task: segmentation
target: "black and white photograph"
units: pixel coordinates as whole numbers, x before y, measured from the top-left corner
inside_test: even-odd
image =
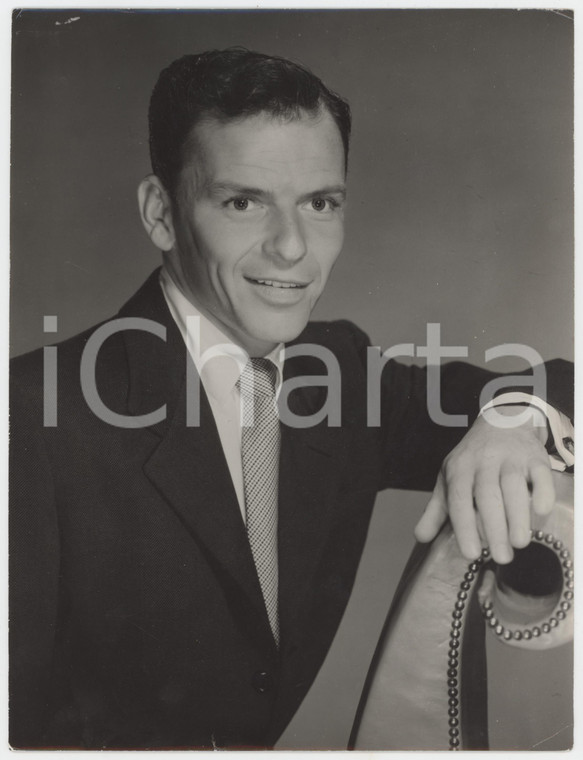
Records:
[[[574,11],[534,5],[528,8],[22,8],[11,16],[10,215],[9,629],[8,744],[14,750],[154,750],[552,751],[573,749],[574,525]]]

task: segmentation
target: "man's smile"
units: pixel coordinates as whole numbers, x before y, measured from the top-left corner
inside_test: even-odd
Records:
[[[288,289],[305,289],[309,284],[290,280],[280,280],[256,278],[245,276],[246,280],[251,283],[275,288]]]

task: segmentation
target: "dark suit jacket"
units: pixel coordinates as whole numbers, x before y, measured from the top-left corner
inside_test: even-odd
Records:
[[[366,427],[366,336],[349,322],[311,324],[297,341],[323,344],[336,355],[342,372],[342,426],[282,429],[279,512],[281,652],[274,645],[240,512],[209,404],[202,393],[200,427],[185,426],[185,346],[165,304],[155,273],[118,315],[152,319],[166,327],[166,341],[139,329],[118,332],[104,342],[97,360],[97,384],[102,401],[111,409],[124,415],[142,415],[166,404],[166,420],[146,428],[122,429],[100,420],[85,403],[79,381],[80,358],[92,330],[58,346],[58,426],[43,427],[43,360],[41,350],[17,359],[13,365],[11,465],[10,739],[13,746],[100,747],[264,747],[275,741],[299,705],[323,661],[347,603],[364,542],[376,491],[387,486],[432,489],[441,459],[462,437],[464,429],[434,426],[425,410],[425,372],[391,363],[383,375],[383,425],[379,428]],[[490,374],[465,365],[452,364],[443,369],[443,409],[476,415],[478,391]],[[298,415],[317,411],[325,399],[326,388],[315,386],[295,391],[289,404]],[[285,363],[285,377],[325,373],[321,361],[300,356]]]

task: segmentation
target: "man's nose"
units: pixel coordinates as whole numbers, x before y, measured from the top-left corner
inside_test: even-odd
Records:
[[[296,210],[276,211],[270,220],[264,245],[264,252],[271,256],[279,258],[289,263],[294,263],[302,259],[307,251],[306,237],[300,217]]]

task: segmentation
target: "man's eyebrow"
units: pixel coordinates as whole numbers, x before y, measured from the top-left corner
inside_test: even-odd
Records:
[[[239,184],[234,182],[210,182],[205,185],[205,190],[210,194],[228,193],[245,196],[260,197],[272,197],[273,193],[266,189]],[[337,195],[344,201],[346,197],[346,186],[342,184],[325,186],[303,194],[302,199],[306,200],[310,198],[329,195]]]
[[[305,194],[305,197],[310,198],[319,196],[332,195],[336,195],[340,196],[343,201],[346,197],[346,187],[343,183],[338,185],[325,186],[314,191]]]
[[[211,194],[216,194],[225,192],[239,195],[260,196],[271,196],[270,192],[263,189],[231,182],[210,182],[205,185],[205,190]]]

